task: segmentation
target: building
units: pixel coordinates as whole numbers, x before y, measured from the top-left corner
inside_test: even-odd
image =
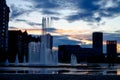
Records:
[[[62,63],[70,63],[71,55],[72,54],[77,55],[75,54],[79,54],[80,46],[78,45],[59,45],[58,48],[58,61]]]
[[[79,53],[77,55],[78,58],[79,56],[78,60],[79,62],[84,61],[82,62],[86,61],[89,62],[93,62],[97,61],[96,57],[97,55],[95,54],[99,52],[95,49],[91,48],[80,48]],[[97,56],[97,58],[98,58],[98,57]]]
[[[62,63],[69,63],[71,58],[70,58],[72,53],[73,54],[76,56],[78,64],[80,62],[103,62],[104,61],[104,57],[102,54],[102,56],[95,53],[99,53],[97,52],[99,51],[93,48],[83,48],[78,45],[60,45],[58,48],[58,61]]]
[[[0,62],[5,62],[6,58],[6,55],[8,51],[8,27],[9,19],[9,15],[10,11],[8,6],[6,4],[6,0],[0,0]]]
[[[93,49],[95,49],[99,52],[95,54],[99,54],[98,55],[103,53],[103,33],[101,32],[94,32],[93,35],[92,39],[93,37]]]
[[[24,32],[19,31],[21,30],[11,30],[7,33],[9,33],[9,37],[8,48],[8,59],[10,63],[14,63],[16,58],[16,55],[18,55],[18,58],[20,63],[24,62],[24,58],[24,56],[26,60],[25,61],[28,61],[28,44],[30,40],[28,35],[26,31]]]
[[[114,63],[114,62],[117,57],[117,41],[113,40],[109,40],[105,43],[107,43],[107,58],[108,62],[113,63]]]
[[[29,54],[28,56],[29,50],[28,51],[29,47],[30,46],[28,46],[31,40],[31,38],[28,34],[27,31],[24,31],[22,34],[22,53],[20,61],[21,60],[20,62],[24,62],[24,56],[26,60],[26,62],[28,62],[28,58]]]

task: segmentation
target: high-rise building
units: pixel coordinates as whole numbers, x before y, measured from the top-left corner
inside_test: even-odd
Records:
[[[94,32],[93,35],[93,49],[95,49],[99,52],[96,54],[102,54],[103,52],[103,33],[101,32]]]
[[[113,40],[108,40],[107,43],[107,57],[108,61],[113,62],[117,56],[117,41]]]
[[[0,0],[0,62],[5,62],[6,54],[8,51],[8,28],[9,16],[9,12],[10,12],[9,8],[6,3],[6,0]]]

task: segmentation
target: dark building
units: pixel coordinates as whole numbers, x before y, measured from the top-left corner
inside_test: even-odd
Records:
[[[107,41],[107,58],[108,62],[113,63],[114,63],[115,59],[116,61],[117,55],[117,41],[113,40],[109,41],[111,40]]]
[[[72,54],[77,55],[75,54],[79,53],[80,47],[79,45],[60,45],[58,48],[58,61],[64,63],[70,63],[71,55]]]
[[[95,54],[99,54],[98,55],[103,53],[103,33],[101,32],[94,32],[93,35],[93,49],[95,49],[99,52],[97,53]]]
[[[28,46],[29,40],[30,40],[28,35],[26,31],[24,32],[19,31],[21,30],[15,31],[16,30],[12,30],[10,31],[9,32],[9,45],[8,46],[9,50],[7,51],[9,51],[8,55],[8,59],[10,63],[14,63],[16,58],[16,55],[18,55],[19,62],[22,63],[24,59],[24,55],[26,57],[26,61],[28,61]]]
[[[104,62],[105,61],[105,57],[103,53],[103,33],[101,32],[94,32],[93,35],[93,48],[83,48],[78,45],[62,45],[58,47],[58,58],[59,62],[70,62],[70,58],[71,54],[75,54],[77,58],[78,63],[79,62],[83,61],[92,62]]]
[[[6,55],[8,51],[8,28],[9,16],[9,12],[10,12],[9,8],[6,4],[6,0],[0,0],[0,62],[5,62],[6,58]]]
[[[28,51],[29,47],[30,46],[28,46],[31,39],[27,32],[28,31],[24,31],[22,34],[22,53],[20,59],[21,57],[20,62],[23,62],[25,56],[26,62],[28,62],[28,55],[29,57],[28,53],[29,49]]]
[[[102,56],[95,53],[99,53],[97,52],[99,51],[93,48],[83,48],[78,45],[60,45],[58,49],[58,61],[62,63],[69,63],[71,58],[71,54],[74,54],[76,56],[78,64],[80,62],[103,62],[104,61],[104,57],[103,56],[101,57]]]
[[[82,62],[86,61],[87,62],[92,62],[95,61],[93,62],[97,61],[96,57],[96,53],[97,53],[99,52],[95,49],[91,48],[80,48],[79,53],[77,54],[78,60],[78,62],[84,61]],[[98,57],[97,56],[97,58],[98,58]]]

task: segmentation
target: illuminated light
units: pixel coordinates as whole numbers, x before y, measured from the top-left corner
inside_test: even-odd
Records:
[[[54,50],[58,50],[58,47],[53,47],[52,49]]]
[[[118,43],[117,46],[117,52],[120,53],[120,43]]]
[[[120,69],[117,69],[117,75],[120,75]]]

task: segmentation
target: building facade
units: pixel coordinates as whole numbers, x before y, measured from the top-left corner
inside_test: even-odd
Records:
[[[6,59],[6,55],[8,51],[8,30],[9,16],[9,12],[10,12],[9,8],[6,4],[6,0],[0,0],[0,62],[5,62]]]
[[[93,37],[93,49],[95,49],[99,52],[97,53],[98,55],[103,53],[103,33],[101,32],[94,32],[93,35],[92,39]]]
[[[75,54],[73,55],[77,56],[77,59],[79,59],[78,56],[76,55],[80,53],[80,48],[82,48],[78,45],[59,45],[58,48],[58,61],[61,63],[70,63],[71,58],[71,54]]]
[[[108,62],[113,63],[114,63],[116,58],[117,58],[117,41],[113,40],[109,40],[105,43],[107,43],[107,58]]]

